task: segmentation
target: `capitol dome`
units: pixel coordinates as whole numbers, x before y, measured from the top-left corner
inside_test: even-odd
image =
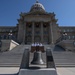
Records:
[[[36,2],[36,3],[32,5],[31,10],[30,8],[30,12],[40,11],[45,12],[45,9],[43,5],[37,1]]]

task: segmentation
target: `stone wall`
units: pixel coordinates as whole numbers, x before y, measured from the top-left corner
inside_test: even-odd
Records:
[[[1,48],[2,53],[3,51],[7,51],[11,50],[17,46],[19,45],[19,44],[12,40],[1,40],[2,43]]]

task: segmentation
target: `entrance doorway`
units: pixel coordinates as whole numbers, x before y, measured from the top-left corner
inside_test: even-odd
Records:
[[[40,36],[35,36],[34,41],[35,42],[39,42],[40,44],[41,40]]]

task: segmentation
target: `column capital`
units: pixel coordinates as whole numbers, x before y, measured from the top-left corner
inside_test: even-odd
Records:
[[[52,19],[52,22],[57,22],[59,20],[57,19]]]
[[[48,23],[51,25],[54,23],[50,22]]]
[[[40,23],[44,23],[44,21],[40,21]]]
[[[35,23],[35,21],[30,21],[33,23]]]

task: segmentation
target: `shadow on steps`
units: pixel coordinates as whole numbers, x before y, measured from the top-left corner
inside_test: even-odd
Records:
[[[54,51],[64,51],[66,50],[62,47],[58,45],[55,45],[53,52]]]

